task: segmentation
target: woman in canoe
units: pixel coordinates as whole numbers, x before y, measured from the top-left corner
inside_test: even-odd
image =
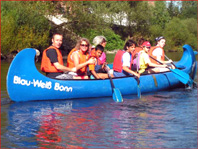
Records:
[[[102,45],[105,49],[105,47],[107,43],[107,42],[106,38],[103,36],[102,35],[94,37],[93,42],[94,47],[98,45]],[[104,51],[103,52],[100,58],[99,59],[101,63],[102,64],[106,63],[106,55]]]
[[[81,38],[77,43],[74,49],[71,50],[68,56],[67,61],[67,65],[69,68],[78,67],[78,68],[80,67],[75,74],[74,72],[69,72],[69,74],[71,74],[75,76],[76,78],[81,79],[88,79],[87,72],[87,65],[91,63],[90,62],[94,63],[96,61],[92,59],[94,58],[90,58],[89,60],[90,55],[89,54],[89,50],[91,47],[89,40],[85,38]]]
[[[118,50],[114,59],[113,66],[114,74],[113,72],[114,77],[118,77],[129,76],[131,75],[136,77],[137,78],[141,77],[139,76],[141,75],[136,72],[132,70],[131,69],[132,61],[133,63],[132,53],[135,49],[136,43],[132,40],[128,40],[125,45],[123,50]]]
[[[152,47],[151,48],[148,53],[148,54],[157,60],[164,64],[169,64],[173,62],[172,60],[166,61],[165,60],[165,56],[164,49],[163,49],[166,43],[166,41],[164,37],[162,36],[158,37],[154,40],[157,42],[156,46]],[[151,58],[150,57],[151,62],[156,64],[160,64],[158,62]],[[173,69],[175,67],[171,65]]]

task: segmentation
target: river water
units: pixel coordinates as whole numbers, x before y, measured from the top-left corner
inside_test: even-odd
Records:
[[[1,64],[1,148],[71,148],[197,148],[197,88],[189,89],[181,88],[142,95],[142,99],[137,99],[137,96],[124,96],[124,102],[120,103],[115,103],[111,97],[107,98],[76,99],[72,100],[42,101],[21,102],[19,103],[11,102],[6,90],[6,76],[9,63],[3,61]]]

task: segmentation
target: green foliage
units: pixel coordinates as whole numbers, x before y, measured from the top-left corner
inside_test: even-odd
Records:
[[[155,43],[155,38],[163,35],[163,30],[161,26],[159,25],[151,25],[149,28],[150,34],[149,39],[150,37],[150,41],[152,44],[153,46]]]
[[[9,52],[16,50],[20,50],[27,47],[40,48],[46,47],[48,43],[49,39],[48,39],[50,28],[50,26],[47,19],[46,19],[42,13],[45,3],[41,2],[30,2],[22,1],[18,2],[14,1],[3,1],[2,4],[1,26],[1,51],[6,54]]]
[[[136,36],[140,34],[146,38],[148,36],[149,32],[149,27],[151,19],[152,14],[151,12],[151,8],[148,4],[148,2],[137,2],[136,5],[136,7],[130,9],[126,10],[128,17],[129,25],[128,29],[128,34],[131,36]],[[132,9],[132,11],[130,10]]]
[[[164,36],[165,36],[167,40],[167,44],[166,48],[176,47],[180,47],[184,45],[185,44],[189,44],[194,48],[196,48],[197,43],[195,33],[194,35],[192,31],[191,33],[189,26],[186,24],[190,24],[191,19],[183,21],[178,18],[173,18],[167,25],[166,23],[166,27],[164,31]],[[196,25],[195,23],[194,25]]]
[[[189,18],[190,17],[196,19],[197,19],[197,1],[182,1],[182,5],[180,18],[185,19]]]
[[[128,38],[133,38],[136,42],[137,39],[142,37],[148,40],[153,44],[155,43],[154,39],[159,36],[165,36],[167,41],[166,49],[176,49],[184,44],[190,44],[193,48],[197,48],[197,1],[183,1],[180,9],[176,2],[169,2],[168,8],[166,5],[168,3],[164,1],[155,1],[155,6],[149,5],[147,1],[1,1],[1,52],[4,54],[8,53],[14,50],[19,50],[28,47],[34,47],[42,50],[48,46],[51,39],[51,34],[57,31],[63,32],[64,36],[63,45],[67,50],[74,46],[75,42],[80,36],[88,38],[92,42],[93,38],[98,35],[104,35],[107,39],[107,43],[106,50],[123,49],[124,41]],[[46,19],[45,16],[50,15],[56,15],[61,13],[69,22],[59,25],[53,24]],[[124,25],[121,22],[126,21]]]
[[[160,25],[163,29],[165,28],[165,24],[169,22],[170,18],[169,14],[167,10],[166,5],[164,1],[155,1],[155,7],[153,7],[153,11],[152,22],[153,25]]]
[[[90,40],[91,44],[93,39],[96,36],[101,35],[105,36],[105,37],[107,40],[107,44],[105,48],[105,49],[109,51],[117,49],[122,49],[124,44],[124,42],[119,35],[115,34],[111,29],[107,29],[101,30],[102,31],[96,30],[90,29],[90,30],[83,34],[81,34],[81,36],[86,38]]]

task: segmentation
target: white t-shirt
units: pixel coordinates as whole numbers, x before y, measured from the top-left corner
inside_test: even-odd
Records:
[[[125,52],[122,57],[122,59],[123,65],[121,66],[125,66],[130,67],[131,61],[131,55],[127,52]]]
[[[162,57],[163,52],[162,48],[156,48],[152,53],[153,55],[158,57],[158,56]]]

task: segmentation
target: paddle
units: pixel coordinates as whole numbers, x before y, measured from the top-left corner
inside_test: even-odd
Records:
[[[188,84],[191,87],[193,83],[193,86],[197,86],[197,83],[194,82],[187,73],[187,75],[186,74],[183,74],[186,75],[186,78],[188,78],[188,76],[189,76],[189,80],[190,80]],[[170,63],[176,68],[179,68],[173,62]],[[166,55],[165,56],[167,60],[170,60]],[[188,75],[188,76],[187,75]]]
[[[177,68],[175,64],[172,62],[170,63],[176,68]],[[170,62],[170,60],[165,54],[166,60],[167,58]]]
[[[141,97],[141,93],[140,84],[139,86],[140,81],[138,77],[135,77],[135,78],[137,82],[137,95],[140,100]],[[139,64],[139,58],[137,56],[137,63],[136,61],[137,67],[136,66],[137,69],[136,70],[138,74]],[[139,53],[138,56],[140,56]]]
[[[187,83],[190,87],[192,85],[193,81],[188,74],[178,69],[174,69],[168,68],[171,72],[172,71],[175,77],[184,84],[186,85]],[[158,62],[158,63],[162,65],[164,64],[151,56],[148,57],[150,57],[154,60]]]
[[[109,77],[110,79],[110,81],[112,89],[112,96],[114,101],[117,102],[123,102],[123,100],[120,90],[117,88],[115,88],[112,78],[109,71],[109,68],[106,64],[107,70],[106,68]]]
[[[140,82],[140,81],[138,77],[135,77],[135,78],[137,82],[137,95],[140,100],[141,96],[141,92],[140,85],[139,86]]]

